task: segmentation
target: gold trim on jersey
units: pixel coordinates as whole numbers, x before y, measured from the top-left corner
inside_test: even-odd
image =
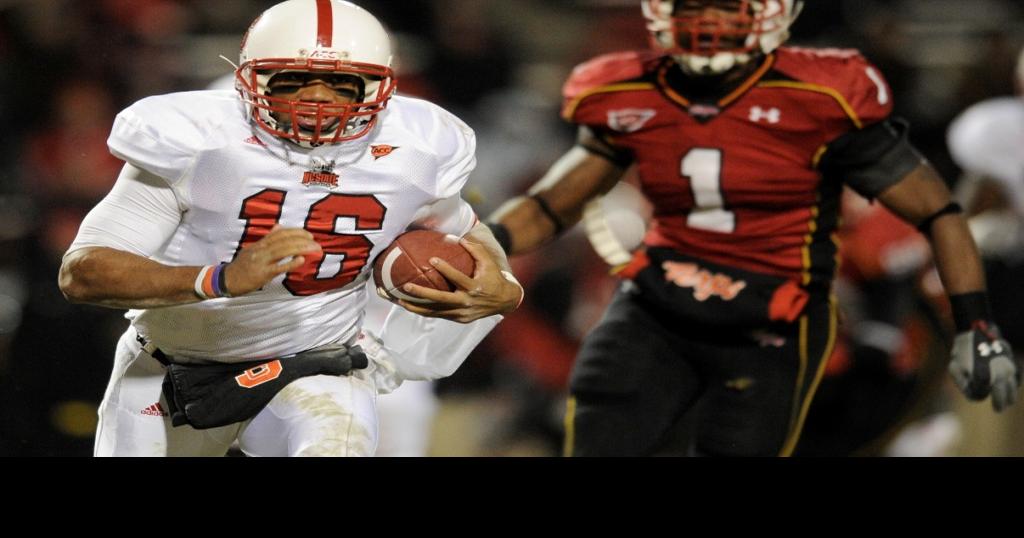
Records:
[[[758,69],[747,78],[743,83],[730,93],[716,102],[716,106],[722,110],[743,96],[774,66],[776,58],[774,54],[770,54]],[[692,104],[690,100],[674,90],[668,83],[666,78],[668,71],[674,64],[670,62],[662,65],[657,74],[658,85],[663,91],[666,96],[685,108],[689,108]]]
[[[746,81],[730,94],[718,101],[717,105],[721,108],[724,108],[741,97],[763,77],[775,64],[775,55],[770,53],[763,63]]]
[[[817,169],[820,164],[821,160],[828,151],[828,145],[822,145],[816,152],[812,159],[812,167]]]
[[[682,95],[674,91],[664,80],[663,73],[659,73],[659,81],[661,84],[661,88],[665,95],[678,104],[688,109],[692,103]]]
[[[810,405],[823,377],[835,344],[837,332],[837,303],[836,298],[833,294],[829,299],[829,331],[824,352],[819,361],[818,366],[811,384],[801,402],[800,397],[808,363],[807,339],[808,335],[808,316],[802,316],[800,320],[799,350],[800,360],[800,367],[794,397],[793,415],[790,425],[790,431],[780,453],[783,458],[791,456],[796,447],[809,410]]]
[[[810,208],[811,214],[811,218],[808,223],[808,232],[804,238],[805,245],[801,248],[802,262],[803,267],[802,276],[802,284],[805,286],[810,284],[812,278],[811,273],[812,264],[810,248],[814,240],[814,235],[818,228],[817,221],[820,215],[820,208],[816,205]]]
[[[794,389],[792,405],[787,435],[779,456],[785,457],[791,455],[791,443],[795,446],[795,442],[792,442],[793,434],[801,404],[801,397],[803,384],[806,373],[808,359],[807,354],[807,348],[808,316],[804,315],[799,318],[799,337],[798,346],[799,368]]]
[[[604,93],[609,93],[625,91],[648,90],[655,90],[656,86],[652,83],[643,82],[645,83],[624,83],[601,86],[585,91],[566,105],[562,115],[565,120],[572,121],[577,109],[584,99],[593,95]]]
[[[565,435],[563,449],[563,457],[572,457],[574,450],[574,425],[576,409],[576,401],[575,397],[571,396],[567,399],[566,406],[566,412],[564,421]]]
[[[863,124],[856,112],[846,99],[835,89],[824,86],[809,83],[793,81],[769,81],[760,83],[759,82],[758,87],[769,88],[783,88],[803,90],[824,94],[833,98],[839,105],[858,129],[863,129]]]

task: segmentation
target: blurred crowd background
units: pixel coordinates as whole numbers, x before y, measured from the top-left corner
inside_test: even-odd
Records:
[[[234,69],[221,56],[236,61],[241,36],[255,15],[277,2],[269,0],[0,0],[0,264],[0,456],[74,456],[91,454],[98,405],[110,373],[115,341],[126,326],[122,311],[67,304],[55,284],[59,262],[84,215],[111,187],[122,164],[107,151],[105,142],[115,113],[146,95],[205,88]],[[465,195],[484,216],[535,181],[573,142],[574,130],[559,119],[560,86],[574,65],[600,53],[647,46],[639,4],[636,0],[360,0],[393,31],[398,44],[399,91],[433,100],[464,118],[479,136],[479,167]],[[598,318],[616,283],[578,230],[544,250],[515,261],[517,273],[528,287],[528,302],[500,326],[453,377],[434,384],[409,386],[408,394],[382,398],[384,413],[415,414],[426,436],[418,449],[430,455],[556,455],[559,451],[567,376],[579,341]],[[895,92],[897,113],[912,121],[912,139],[953,186],[960,174],[945,146],[945,128],[960,111],[982,99],[1013,94],[1013,68],[1024,39],[1024,5],[1018,0],[809,0],[790,43],[813,46],[858,47],[883,70]],[[888,356],[872,367],[900,387],[886,406],[878,406],[890,393],[876,384],[864,383],[850,397],[822,394],[831,414],[807,425],[822,442],[804,453],[1024,455],[1024,439],[1012,426],[1024,413],[995,417],[986,404],[967,404],[952,391],[941,371],[950,338],[940,303],[928,302],[927,286],[914,284],[909,310],[920,326],[908,360]],[[847,420],[867,422],[862,437],[829,449]],[[903,425],[919,418],[909,437],[896,437]],[[844,360],[859,356],[851,344]],[[856,310],[856,299],[843,304]]]

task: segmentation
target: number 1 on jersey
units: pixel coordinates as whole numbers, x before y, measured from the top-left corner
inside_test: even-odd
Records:
[[[725,203],[721,188],[722,160],[722,151],[718,149],[694,148],[684,157],[681,164],[682,175],[689,179],[695,205],[687,217],[687,225],[692,228],[722,233],[731,233],[735,231],[735,214],[724,209]]]

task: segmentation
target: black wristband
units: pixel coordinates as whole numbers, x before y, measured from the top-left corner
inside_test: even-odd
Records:
[[[499,223],[493,222],[484,223],[491,231],[494,237],[506,254],[509,254],[511,250],[511,238],[507,227]]]
[[[558,216],[541,196],[537,194],[528,196],[536,202],[544,214],[548,217],[555,227],[555,233],[556,235],[562,232],[565,227]]]
[[[964,332],[970,330],[975,321],[991,321],[992,317],[986,292],[981,291],[962,294],[952,295],[949,298],[955,325],[957,332]]]
[[[925,235],[931,235],[931,227],[935,220],[948,214],[958,214],[963,212],[962,208],[957,202],[951,202],[951,203],[928,217],[918,225],[918,230]]]

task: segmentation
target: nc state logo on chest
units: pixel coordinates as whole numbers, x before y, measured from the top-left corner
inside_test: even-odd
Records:
[[[337,161],[321,159],[315,157],[311,160],[310,169],[303,173],[302,184],[305,186],[323,186],[331,188],[339,187],[338,176],[334,171]]]

